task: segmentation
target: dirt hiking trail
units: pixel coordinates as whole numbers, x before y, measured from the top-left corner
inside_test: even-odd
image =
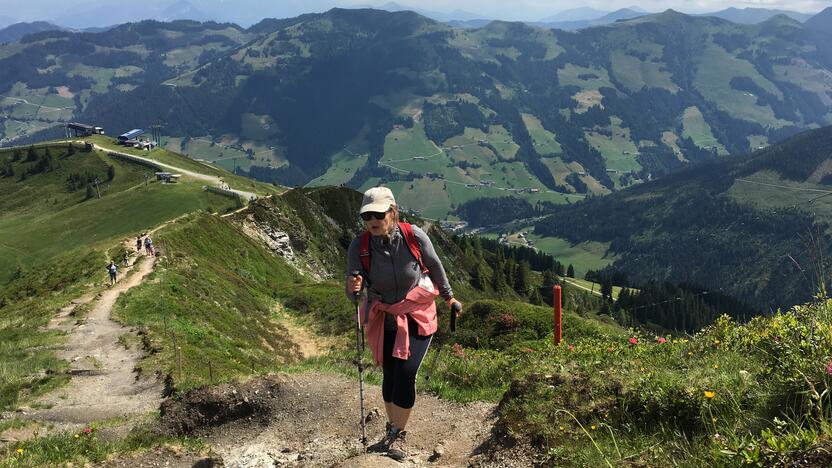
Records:
[[[130,331],[109,318],[115,302],[122,293],[139,284],[152,271],[156,258],[148,256],[141,256],[128,275],[100,295],[85,318],[73,327],[64,348],[57,352],[57,356],[70,362],[71,380],[69,384],[37,400],[38,406],[45,406],[49,409],[35,411],[26,415],[29,419],[66,423],[85,423],[120,416],[126,416],[154,411],[160,402],[162,388],[155,378],[137,379],[133,369],[141,356],[140,351],[126,348],[119,341],[120,336]],[[63,309],[63,313],[69,315],[70,311]],[[83,304],[83,300],[74,302]]]

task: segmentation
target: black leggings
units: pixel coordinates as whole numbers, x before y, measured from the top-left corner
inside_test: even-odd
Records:
[[[406,360],[396,358],[392,356],[396,334],[396,330],[384,332],[383,377],[382,390],[383,398],[386,403],[392,403],[399,407],[407,409],[414,407],[416,395],[415,385],[417,373],[430,345],[432,336],[419,336],[415,322],[409,321],[409,339],[410,357]]]

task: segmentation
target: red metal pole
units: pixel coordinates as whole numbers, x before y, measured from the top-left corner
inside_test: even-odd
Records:
[[[560,285],[553,285],[553,341],[555,346],[558,346],[562,340],[562,289]]]

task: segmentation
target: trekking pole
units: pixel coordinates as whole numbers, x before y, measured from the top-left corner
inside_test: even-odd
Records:
[[[355,307],[356,319],[356,344],[357,362],[359,377],[360,413],[361,441],[365,454],[367,451],[368,441],[366,435],[366,426],[364,400],[364,388],[363,379],[364,375],[363,356],[365,345],[364,335],[362,326],[366,319],[362,320],[361,313],[361,308],[359,300],[361,292],[354,292],[353,299],[353,303]],[[354,278],[361,277],[360,272],[356,270],[350,273]]]
[[[445,344],[444,340],[439,342],[438,349],[431,362],[425,375],[425,382],[429,381],[440,359]],[[451,307],[450,324],[450,330],[452,334],[455,333],[456,327],[456,320],[458,312],[461,310],[461,306],[459,302],[455,302]]]

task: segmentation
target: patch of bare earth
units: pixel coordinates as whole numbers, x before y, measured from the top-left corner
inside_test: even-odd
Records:
[[[59,96],[70,99],[74,98],[75,94],[70,91],[69,87],[65,86],[57,86],[56,90]]]
[[[365,386],[365,402],[368,409],[367,432],[371,447],[370,452],[364,454],[360,439],[358,382],[337,374],[312,372],[296,375],[273,375],[252,380],[242,384],[226,384],[193,390],[162,404],[159,430],[170,435],[200,436],[211,447],[213,463],[221,461],[225,467],[325,467],[450,466],[512,466],[501,462],[496,464],[482,453],[492,436],[494,405],[486,403],[459,404],[423,394],[419,396],[408,427],[409,458],[400,464],[373,449],[372,445],[381,439],[385,422],[380,387],[372,385]],[[112,466],[124,466],[124,459],[112,461]],[[158,453],[146,455],[160,462]]]

